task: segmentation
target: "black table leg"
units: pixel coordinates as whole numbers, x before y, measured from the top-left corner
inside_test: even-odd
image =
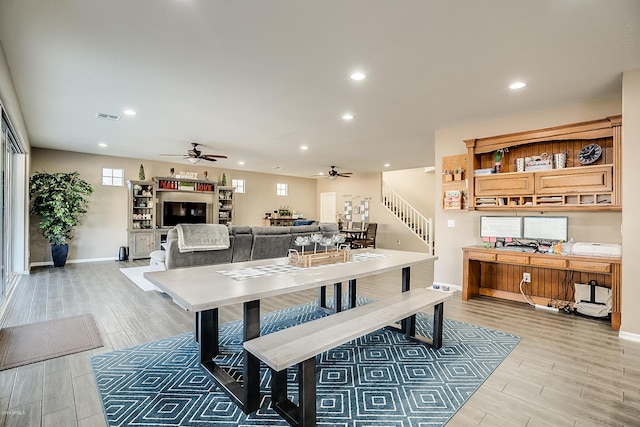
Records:
[[[200,362],[203,363],[209,361],[218,354],[219,350],[218,308],[195,313],[195,339],[200,345]]]
[[[349,308],[355,308],[356,306],[356,279],[350,279],[349,282],[348,296],[349,302]]]
[[[318,301],[318,305],[320,309],[322,309],[327,310],[328,308],[326,304],[326,286],[323,286],[319,288]]]
[[[197,341],[200,345],[200,362],[203,368],[209,372],[220,388],[227,396],[247,414],[254,412],[259,409],[260,401],[260,360],[243,349],[243,383],[239,383],[225,370],[216,364],[213,358],[219,351],[219,338],[218,309],[212,309],[197,313],[196,320]],[[244,341],[258,337],[260,333],[260,304],[259,300],[244,302],[243,337]]]
[[[410,290],[410,267],[404,267],[402,270],[402,283],[401,281],[402,292],[406,292]],[[405,333],[410,330],[409,320],[408,318],[401,321],[400,329]]]
[[[243,409],[246,414],[256,411],[259,407],[260,403],[260,363],[259,359],[245,350],[243,350],[244,360],[243,375],[244,407]],[[260,336],[260,300],[249,301],[244,303],[244,319],[243,342]]]
[[[334,283],[334,313],[337,313],[342,311],[342,282],[337,282],[339,283]]]

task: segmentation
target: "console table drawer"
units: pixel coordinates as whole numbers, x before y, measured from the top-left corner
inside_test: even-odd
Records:
[[[530,264],[532,265],[544,267],[561,268],[563,269],[566,268],[566,259],[556,259],[549,257],[550,258],[534,257],[530,258]]]
[[[469,252],[469,259],[474,260],[484,261],[488,261],[491,262],[496,260],[496,254],[492,253],[482,252]]]
[[[585,261],[573,260],[569,260],[569,268],[573,270],[589,272],[607,273],[611,273],[611,263],[607,262]]]
[[[497,259],[498,262],[506,263],[511,264],[520,264],[525,265],[529,264],[529,257],[527,256],[507,254],[498,254]]]

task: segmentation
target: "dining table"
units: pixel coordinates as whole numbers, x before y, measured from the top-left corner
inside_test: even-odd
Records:
[[[247,414],[256,411],[260,404],[260,361],[244,349],[242,356],[243,360],[243,382],[238,382],[224,369],[213,360],[219,353],[220,326],[218,312],[220,308],[236,304],[243,304],[243,316],[242,320],[243,342],[260,336],[260,300],[267,298],[310,289],[325,290],[327,286],[349,281],[349,300],[346,309],[354,307],[356,302],[356,279],[401,269],[399,292],[410,290],[410,267],[418,264],[432,262],[438,258],[427,253],[371,248],[351,251],[350,261],[303,268],[289,262],[288,257],[253,261],[184,268],[144,273],[144,277],[170,296],[177,305],[194,313],[194,337],[199,346],[199,360],[202,367],[209,372],[225,394]],[[342,289],[337,287],[334,297],[334,307],[337,312],[342,305]]]

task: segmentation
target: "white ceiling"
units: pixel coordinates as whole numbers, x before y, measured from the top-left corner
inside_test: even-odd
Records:
[[[621,72],[640,67],[640,1],[636,0],[313,0],[223,0],[0,0],[0,34],[33,146],[172,162],[158,153],[185,153],[193,140],[202,144],[204,154],[225,154],[230,157],[211,166],[308,177],[333,165],[357,173],[383,170],[387,161],[393,170],[434,165],[433,131],[465,123],[583,101],[621,95]],[[120,115],[125,108],[134,108],[138,115],[113,122],[96,119],[96,113]],[[525,80],[529,86],[515,93],[506,87],[514,80]],[[361,82],[352,81],[348,76],[358,69],[368,76]],[[357,116],[351,123],[340,119],[345,111]],[[109,144],[107,149],[98,148],[99,141]],[[310,146],[306,153],[298,149],[302,144]]]

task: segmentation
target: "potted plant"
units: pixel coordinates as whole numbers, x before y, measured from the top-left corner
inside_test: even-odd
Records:
[[[63,172],[55,173],[37,172],[30,178],[29,191],[31,203],[30,212],[41,217],[39,225],[42,235],[51,243],[52,256],[55,267],[61,267],[65,265],[68,252],[68,242],[72,237],[72,233],[75,227],[80,223],[79,217],[87,212],[88,202],[87,196],[91,195],[94,191],[91,185],[81,179],[78,172],[65,173]]]
[[[502,164],[502,160],[504,156],[505,153],[508,152],[508,148],[503,148],[496,150],[493,155],[494,157],[494,167],[495,173],[499,173],[503,171]]]

